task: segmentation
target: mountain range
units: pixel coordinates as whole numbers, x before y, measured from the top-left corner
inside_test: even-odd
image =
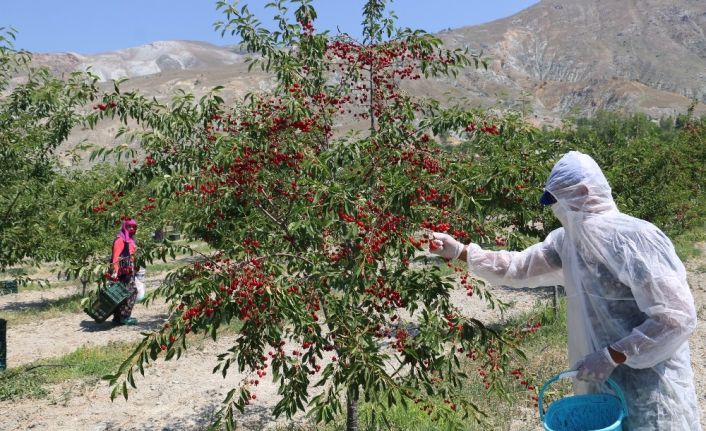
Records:
[[[482,53],[489,68],[468,69],[455,78],[434,79],[412,85],[412,91],[442,99],[451,97],[473,106],[511,108],[523,111],[529,119],[540,124],[555,124],[568,116],[590,115],[599,110],[643,112],[654,118],[685,112],[692,100],[698,101],[695,111],[706,114],[706,0],[544,0],[512,16],[484,24],[440,31],[438,35],[448,47],[459,47]],[[34,63],[48,66],[58,74],[77,70],[91,70],[104,80],[122,77],[131,78],[124,86],[138,88],[149,95],[165,97],[179,89],[202,93],[217,85],[223,85],[225,98],[237,97],[253,89],[263,89],[272,85],[272,78],[258,71],[248,72],[243,60],[247,55],[236,48],[189,41],[161,41],[138,47],[91,55],[70,53],[50,54],[34,54]]]

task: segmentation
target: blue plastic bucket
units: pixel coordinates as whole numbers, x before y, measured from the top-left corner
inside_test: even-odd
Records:
[[[565,371],[551,378],[541,387],[538,398],[538,405],[540,417],[545,430],[550,431],[622,431],[622,421],[628,414],[627,404],[623,393],[619,386],[610,378],[606,382],[616,394],[589,394],[569,396],[552,402],[544,413],[543,402],[544,392],[548,386],[560,379],[576,377],[577,371]]]

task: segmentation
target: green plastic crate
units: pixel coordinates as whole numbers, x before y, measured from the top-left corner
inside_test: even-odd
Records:
[[[130,293],[122,283],[114,282],[109,285],[105,288],[100,289],[96,297],[84,310],[85,312],[97,322],[104,322],[124,300],[127,299]]]
[[[5,281],[0,281],[0,295],[7,294],[14,294],[18,293],[18,284],[17,280],[3,280]]]

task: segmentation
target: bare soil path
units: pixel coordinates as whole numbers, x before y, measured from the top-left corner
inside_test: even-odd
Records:
[[[690,338],[691,359],[696,387],[697,397],[700,410],[701,426],[706,429],[706,242],[700,245],[703,251],[702,255],[697,258],[687,262],[689,284],[693,293],[697,310],[697,315],[699,320],[697,328]]]
[[[139,304],[134,308],[133,315],[140,323],[131,327],[114,325],[109,321],[97,324],[86,314],[67,313],[55,318],[43,319],[19,325],[8,324],[7,337],[7,362],[9,367],[15,367],[42,359],[48,359],[70,353],[83,346],[104,345],[110,342],[136,340],[140,332],[155,330],[167,319],[167,306],[163,303],[152,303],[148,309]],[[25,310],[39,306],[50,301],[73,295],[80,292],[76,287],[62,287],[53,289],[22,292],[17,294],[0,296],[0,317],[6,313]],[[146,284],[153,285],[158,281],[149,278]]]

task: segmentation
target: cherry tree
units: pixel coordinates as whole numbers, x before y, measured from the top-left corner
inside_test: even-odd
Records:
[[[464,67],[483,65],[481,58],[467,51],[445,49],[438,38],[422,31],[394,28],[394,15],[387,13],[385,0],[368,0],[363,8],[363,40],[316,31],[316,13],[309,0],[272,2],[277,30],[265,30],[246,6],[219,2],[226,19],[215,26],[223,32],[239,36],[245,49],[252,54],[251,68],[260,68],[274,77],[276,84],[270,91],[254,92],[228,107],[217,88],[197,101],[191,94],[180,94],[167,106],[133,92],[105,94],[98,115],[137,120],[141,126],[120,131],[140,142],[145,155],[124,188],[149,187],[159,209],[189,237],[205,240],[213,250],[190,265],[170,273],[153,297],[165,297],[171,308],[170,320],[159,330],[149,334],[109,380],[113,387],[112,396],[128,396],[128,385],[136,386],[135,372],[144,373],[144,364],[160,357],[177,359],[188,347],[192,334],[207,334],[217,339],[219,328],[237,321],[239,329],[233,346],[219,354],[215,371],[225,374],[234,367],[244,378],[226,397],[218,421],[231,429],[238,414],[257,398],[258,385],[267,378],[279,385],[280,397],[273,414],[289,416],[306,409],[317,421],[329,422],[343,412],[342,399],[347,399],[349,429],[356,429],[355,402],[365,399],[382,415],[386,405],[415,403],[432,416],[458,420],[482,414],[461,387],[468,378],[481,379],[489,390],[502,390],[498,377],[506,374],[506,361],[518,354],[516,342],[523,332],[491,330],[473,316],[462,315],[449,293],[458,286],[495,304],[480,282],[470,279],[463,270],[427,254],[430,231],[449,232],[463,241],[506,243],[500,225],[486,219],[482,203],[490,179],[479,176],[476,158],[443,149],[435,136],[455,131],[478,143],[502,138],[504,123],[478,111],[443,109],[437,101],[414,98],[405,87],[407,82],[455,74]],[[520,187],[505,192],[509,200],[524,192]]]

